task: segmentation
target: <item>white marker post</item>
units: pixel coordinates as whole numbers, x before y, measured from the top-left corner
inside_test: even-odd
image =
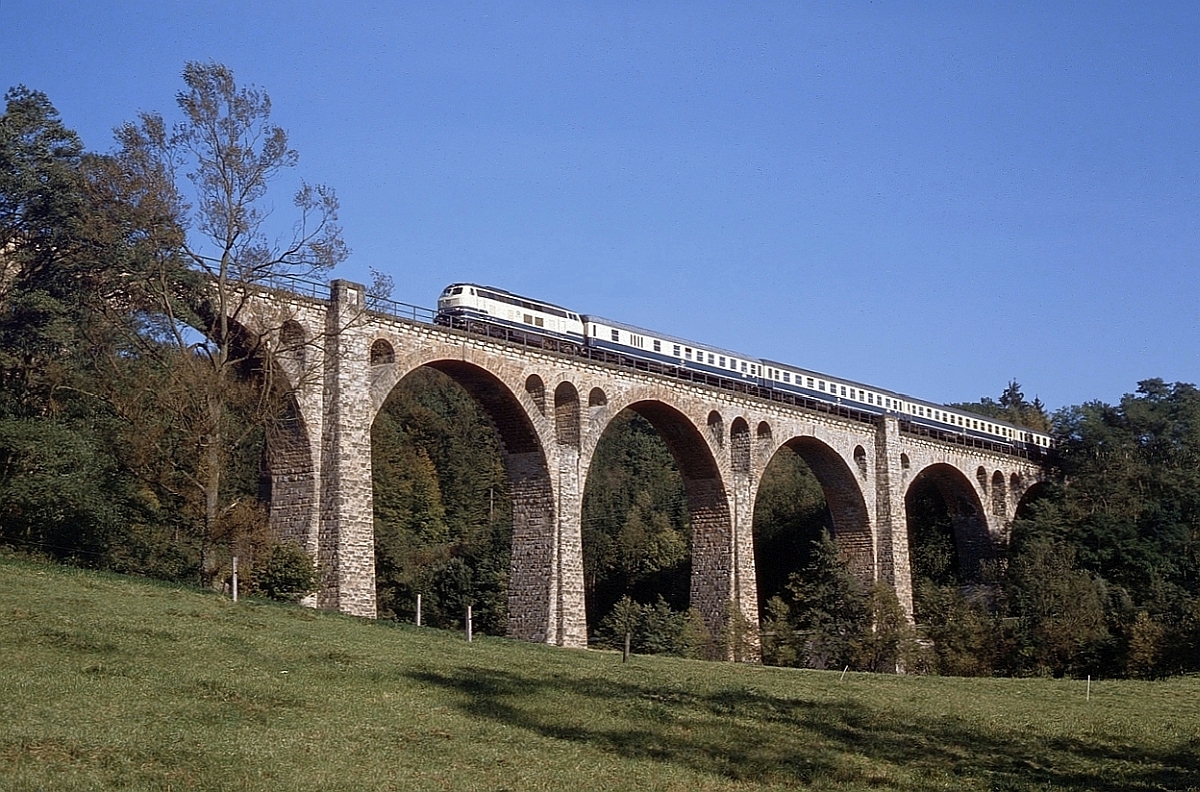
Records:
[[[472,631],[473,633],[472,624],[472,606],[468,605],[466,615],[466,638],[467,642],[472,642],[473,638]]]
[[[236,555],[232,557],[232,601],[236,603],[238,600],[238,558]]]
[[[415,624],[419,627],[422,623],[422,595],[418,593],[416,596],[416,603]]]

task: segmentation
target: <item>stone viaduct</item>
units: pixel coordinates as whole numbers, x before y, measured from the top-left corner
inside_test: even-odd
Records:
[[[806,461],[823,487],[840,551],[863,581],[885,580],[910,614],[912,599],[905,498],[917,481],[941,494],[953,521],[960,558],[979,562],[1003,541],[1019,503],[1042,476],[1036,463],[998,450],[955,444],[912,433],[896,419],[812,409],[734,390],[667,377],[627,365],[593,360],[438,326],[371,300],[362,285],[333,280],[328,295],[248,287],[241,323],[268,340],[293,396],[290,413],[267,445],[271,487],[270,520],[276,535],[299,542],[315,557],[321,574],[320,590],[307,604],[368,617],[376,615],[370,426],[391,390],[406,374],[423,365],[440,370],[462,385],[492,417],[500,435],[514,510],[508,636],[569,647],[587,646],[580,508],[591,460],[606,426],[625,408],[642,415],[657,429],[674,456],[685,484],[693,534],[691,600],[716,636],[735,607],[752,625],[758,622],[752,519],[758,484],[771,458],[787,446]]]

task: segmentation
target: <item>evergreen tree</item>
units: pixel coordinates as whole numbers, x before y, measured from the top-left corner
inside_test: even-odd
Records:
[[[850,572],[847,564],[840,556],[837,545],[827,532],[823,532],[813,549],[810,562],[801,572],[792,574],[788,587],[793,599],[792,612],[796,629],[806,634],[806,665],[817,668],[838,668],[856,663],[855,650],[858,642],[869,627],[868,596],[862,585]]]

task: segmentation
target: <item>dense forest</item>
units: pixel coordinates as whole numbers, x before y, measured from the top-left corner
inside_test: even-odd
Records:
[[[9,91],[0,125],[0,545],[80,565],[221,587],[237,554],[248,587],[270,596],[294,599],[313,588],[312,563],[299,548],[273,538],[266,523],[268,440],[288,414],[289,396],[274,371],[270,350],[239,326],[225,285],[289,274],[320,276],[346,257],[332,190],[303,183],[293,196],[299,236],[276,245],[266,203],[272,180],[297,164],[284,132],[270,124],[266,94],[237,86],[228,70],[216,64],[187,64],[177,124],[150,113],[119,128],[111,153],[91,153],[61,120],[47,96],[20,86]],[[921,493],[908,504],[916,624],[906,617],[890,589],[858,580],[843,562],[822,489],[801,457],[784,448],[770,464],[759,489],[753,517],[763,660],[774,664],[967,675],[1086,675],[1153,677],[1200,670],[1200,393],[1193,385],[1148,379],[1114,405],[1095,401],[1049,413],[1013,382],[997,397],[959,406],[1054,433],[1057,446],[1038,497],[1024,504],[1012,526],[1011,542],[991,563],[967,573],[957,561],[950,517],[940,499]],[[420,594],[426,623],[456,627],[471,604],[477,629],[504,633],[512,519],[499,437],[485,412],[447,375],[422,367],[399,383],[372,426],[378,606],[381,617],[411,620]],[[706,657],[726,636],[710,636],[689,605],[690,523],[681,477],[668,449],[647,420],[626,411],[605,431],[585,486],[582,521],[588,626],[594,644],[620,646],[628,634],[634,650]]]

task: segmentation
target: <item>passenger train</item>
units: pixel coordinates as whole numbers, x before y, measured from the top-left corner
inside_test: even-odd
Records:
[[[438,300],[437,322],[456,327],[472,322],[511,328],[565,342],[568,347],[601,350],[731,380],[869,414],[888,414],[929,430],[974,438],[1027,451],[1041,451],[1051,446],[1050,435],[1006,422],[782,363],[753,357],[571,310],[492,287],[466,283],[453,283],[445,289]]]

